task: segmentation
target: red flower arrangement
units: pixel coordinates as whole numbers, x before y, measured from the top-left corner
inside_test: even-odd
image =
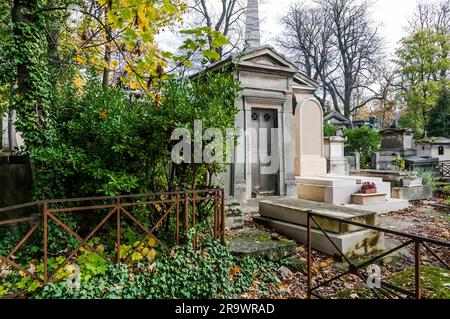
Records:
[[[366,194],[378,193],[377,192],[376,184],[371,182],[366,182],[362,184],[361,189],[361,193]]]

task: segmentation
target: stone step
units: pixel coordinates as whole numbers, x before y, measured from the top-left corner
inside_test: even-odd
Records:
[[[361,184],[367,182],[378,183],[382,183],[383,181],[383,179],[378,177],[362,176],[354,175],[350,176],[346,175],[326,175],[329,176],[331,178],[347,180],[353,180],[357,183],[355,184]]]
[[[348,204],[344,206],[355,210],[361,210],[368,211],[379,214],[402,210],[408,208],[409,204],[408,200],[396,199],[392,198],[382,203],[364,205],[354,204]]]
[[[361,230],[356,232],[341,234],[327,233],[333,242],[347,257],[354,258],[360,257],[369,254],[377,253],[385,249],[384,238],[384,233],[370,230]],[[264,217],[254,217],[255,222],[264,226],[272,229],[279,233],[302,243],[306,243],[307,233],[307,227]],[[321,231],[313,228],[311,232],[312,239],[311,243],[313,249],[328,255],[339,258],[339,253],[333,245]]]
[[[386,202],[386,194],[382,193],[377,193],[367,194],[361,193],[351,194],[352,198],[352,203],[361,205],[365,205],[382,203]]]
[[[362,182],[362,180],[345,178],[340,180],[338,178],[330,179],[321,178],[313,179],[314,178],[304,180],[301,178],[297,178],[297,194],[298,198],[337,205],[344,205],[352,202],[351,195],[360,191],[362,185],[355,182]],[[391,195],[390,183],[382,182],[375,182],[378,192],[387,194],[385,198],[390,199]],[[310,182],[315,184],[307,184],[306,181]],[[299,183],[300,179],[305,182]],[[344,185],[349,183],[349,185]]]
[[[298,225],[306,226],[307,218],[307,211],[309,210],[315,213],[337,218],[346,219],[352,221],[364,223],[370,225],[376,225],[377,221],[376,217],[376,213],[350,209],[346,207],[292,198],[279,198],[277,199],[260,201],[259,206],[259,212],[261,216]],[[352,232],[360,230],[361,228],[322,217],[314,217],[324,229],[332,233],[341,234]]]
[[[322,186],[352,186],[356,184],[356,180],[354,179],[334,178],[336,177],[319,176],[321,177],[296,177],[296,183],[299,184],[315,185]]]

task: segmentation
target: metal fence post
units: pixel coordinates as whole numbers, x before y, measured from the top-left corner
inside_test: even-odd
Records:
[[[311,211],[307,211],[307,298],[311,300],[311,287],[312,281],[311,272],[312,262],[311,241]]]
[[[121,244],[121,227],[120,223],[121,221],[120,217],[121,213],[120,202],[120,197],[117,197],[116,220],[116,263],[119,263],[120,261],[121,256],[120,252]]]
[[[221,192],[221,241],[223,245],[225,242],[225,196],[224,189],[222,189]]]
[[[48,205],[46,201],[44,201],[43,204],[43,233],[44,239],[43,237],[44,245],[44,261],[43,259],[44,267],[44,284],[47,284],[48,280],[47,258],[48,254],[48,218],[47,213]]]
[[[416,239],[415,244],[415,295],[416,299],[420,299],[421,298],[420,285],[420,279],[421,267],[420,262],[421,264],[420,245],[420,241]]]
[[[176,236],[175,234],[176,239],[176,243],[178,246],[179,242],[179,237],[180,219],[180,196],[178,192],[176,194]]]

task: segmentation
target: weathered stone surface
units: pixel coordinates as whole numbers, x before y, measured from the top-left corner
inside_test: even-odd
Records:
[[[294,254],[297,246],[295,242],[291,240],[272,240],[270,234],[261,231],[251,230],[247,230],[241,232],[237,237],[230,240],[229,245],[232,253],[239,257],[251,256],[256,257],[260,256],[276,261]]]
[[[382,266],[390,266],[394,267],[402,264],[406,257],[412,261],[413,257],[408,251],[406,247],[402,249],[394,252],[374,262],[376,264]],[[401,242],[390,238],[385,238],[385,252],[401,245]],[[349,264],[344,261],[342,262],[334,263],[333,268],[344,271],[347,271],[349,268]],[[366,257],[352,260],[353,264],[360,264],[370,259],[371,255]]]
[[[259,212],[261,216],[291,223],[306,226],[307,211],[310,210],[316,213],[331,217],[340,218],[372,225],[376,225],[376,214],[372,212],[366,212],[359,210],[350,209],[345,207],[332,205],[323,203],[292,198],[279,198],[275,199],[259,201]],[[360,228],[328,219],[325,217],[314,217],[325,230],[335,233],[346,233],[360,230]]]
[[[285,266],[283,266],[279,268],[278,271],[280,274],[283,280],[285,280],[291,276],[292,275],[292,271],[287,267]]]
[[[225,227],[232,230],[242,229],[244,226],[244,221],[242,217],[240,216],[226,216],[225,219]]]
[[[302,273],[306,273],[307,269],[307,267],[306,263],[297,256],[292,256],[285,259],[286,262],[285,266],[290,269],[293,273],[302,272]]]
[[[344,206],[357,210],[358,210],[362,208],[364,211],[368,211],[373,212],[378,214],[385,213],[402,210],[408,208],[409,204],[408,200],[392,198],[387,201],[383,203],[375,204],[370,204],[362,206],[363,205],[353,204],[348,204]]]
[[[409,200],[417,200],[428,199],[433,197],[432,189],[432,185],[419,185],[421,186],[403,187],[396,187],[392,189],[392,197],[395,198]]]
[[[385,249],[384,242],[384,234],[382,233],[370,230],[360,230],[360,231],[342,234],[337,234],[329,232],[327,233],[333,242],[346,256],[355,258],[369,254],[376,253]],[[289,238],[292,238],[299,242],[306,243],[307,234],[307,230],[305,226],[298,225],[290,223],[263,217],[255,217],[254,220],[257,223],[276,230],[279,233],[283,234]],[[328,255],[339,258],[339,254],[335,247],[321,231],[313,228],[311,232],[312,238],[312,247],[316,250]]]

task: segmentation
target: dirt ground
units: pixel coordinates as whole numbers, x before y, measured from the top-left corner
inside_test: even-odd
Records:
[[[442,198],[436,198],[426,201],[414,201],[409,209],[378,215],[378,221],[380,226],[399,231],[448,242],[450,241],[450,210],[441,205]],[[306,298],[307,282],[306,274],[302,272],[298,272],[287,275],[282,281],[261,289],[259,282],[254,282],[253,286],[240,297],[245,298]],[[323,282],[341,273],[342,263],[320,253],[313,251],[313,286]],[[414,266],[414,246],[410,245],[402,250],[400,257],[395,263],[391,263],[381,267],[382,277],[385,278]],[[364,280],[353,275],[347,275],[338,280],[332,282],[328,285],[316,291],[323,296],[333,295],[341,291],[348,291],[365,284]],[[241,205],[241,210],[244,216],[245,227],[258,229],[273,232],[253,222],[253,216],[258,215],[258,200],[251,200]],[[429,265],[443,267],[428,250],[421,248],[421,258],[423,267]],[[450,249],[434,248],[434,252],[449,264],[450,260]],[[304,245],[299,242],[296,257],[306,264],[307,253]],[[407,239],[397,236],[384,234],[388,241],[395,244],[394,248]],[[450,287],[450,278],[441,278],[447,282],[444,287]],[[358,297],[356,293],[349,296]]]

